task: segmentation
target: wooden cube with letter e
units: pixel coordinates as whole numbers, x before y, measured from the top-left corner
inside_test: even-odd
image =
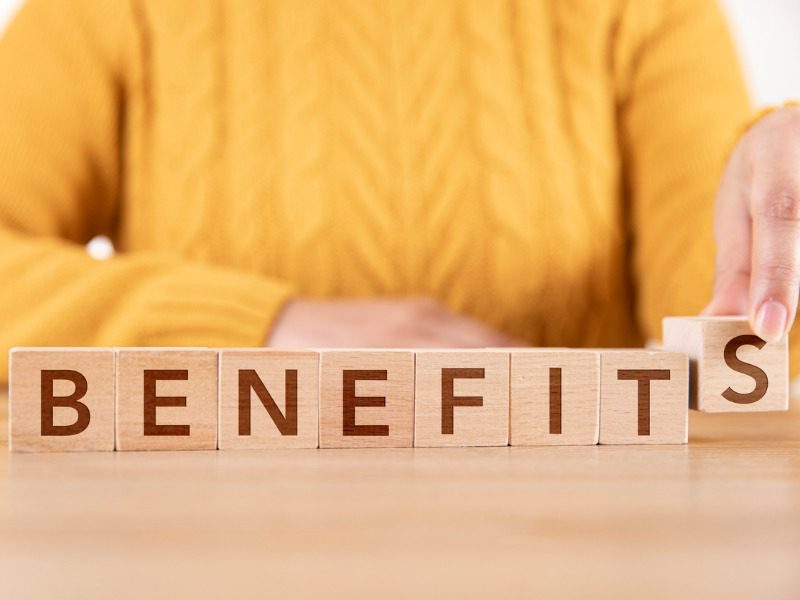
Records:
[[[777,342],[769,343],[753,334],[746,317],[668,317],[663,320],[663,344],[665,350],[685,352],[689,355],[692,374],[690,397],[690,407],[706,412],[743,412],[787,410],[789,394],[788,336]]]
[[[203,348],[121,348],[116,351],[117,360],[116,379],[116,445],[118,450],[215,450],[217,446],[217,351]]]
[[[320,448],[411,447],[413,442],[414,402],[414,352],[406,350],[326,350],[320,352],[320,392],[319,396],[320,426]]]

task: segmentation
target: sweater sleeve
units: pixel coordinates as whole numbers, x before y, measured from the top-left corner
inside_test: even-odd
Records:
[[[124,2],[27,0],[0,42],[0,357],[0,380],[7,381],[7,348],[16,345],[164,345],[249,346],[262,344],[274,316],[292,291],[286,283],[254,274],[200,263],[190,263],[168,254],[130,252],[100,262],[88,256],[84,244],[98,233],[112,236],[119,201],[121,108],[124,101],[123,61],[128,30]]]
[[[626,190],[630,204],[631,268],[637,296],[637,319],[647,339],[660,339],[662,316],[697,314],[710,299],[714,265],[713,214],[715,193],[726,159],[751,111],[739,65],[725,21],[714,0],[663,0],[659,2],[628,3],[633,9],[651,13],[635,15],[638,23],[649,23],[638,40],[630,41],[619,64],[620,94],[619,122]]]

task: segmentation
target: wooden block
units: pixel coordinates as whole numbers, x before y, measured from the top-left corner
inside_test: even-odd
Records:
[[[414,355],[413,351],[393,350],[332,350],[320,352],[320,448],[407,447],[413,444],[414,394]]]
[[[199,348],[117,348],[116,391],[116,446],[118,450],[216,450],[217,416],[217,351]]]
[[[689,355],[691,376],[690,395],[690,406],[704,412],[744,412],[788,410],[789,390],[788,336],[775,343],[767,343],[753,334],[745,317],[668,317],[663,320],[663,341],[665,350],[685,352]]]
[[[510,446],[560,445],[593,445],[599,442],[600,379],[600,354],[594,351],[538,349],[523,349],[511,351],[510,422]]]
[[[92,348],[19,348],[11,350],[9,358],[9,416],[10,428],[9,443],[11,452],[110,451],[114,451],[114,353],[112,349]]]
[[[683,444],[688,442],[688,359],[685,354],[669,352],[644,350],[607,350],[601,352],[600,444]]]
[[[319,353],[311,351],[284,351],[269,349],[227,349],[219,351],[219,449],[310,448],[318,448]]]
[[[504,446],[508,444],[509,428],[509,352],[496,350],[425,350],[416,352],[415,408],[415,447],[462,446]]]

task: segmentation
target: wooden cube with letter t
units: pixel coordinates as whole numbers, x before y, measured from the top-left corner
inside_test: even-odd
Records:
[[[687,355],[680,353],[644,350],[603,350],[601,354],[600,411],[600,444],[683,444],[688,442],[688,403],[689,371]]]
[[[222,349],[219,354],[219,449],[301,448],[318,448],[319,353],[311,351],[284,351],[269,349]]]
[[[668,317],[663,320],[664,350],[685,352],[689,355],[692,374],[692,384],[690,392],[690,406],[704,412],[746,412],[787,410],[789,397],[788,350],[787,335],[780,342],[768,343],[753,334],[746,317]]]
[[[404,350],[377,350],[328,350],[320,352],[320,392],[319,396],[320,426],[320,448],[405,447],[411,447],[413,442],[414,402],[414,352]]]
[[[509,426],[509,352],[501,350],[424,350],[416,352],[415,410],[415,446],[504,446],[508,444]]]
[[[116,446],[118,450],[215,450],[217,445],[217,351],[203,348],[121,348],[116,350]]]
[[[114,451],[114,351],[106,348],[20,348],[11,350],[9,358],[9,392],[10,450],[15,452]]]

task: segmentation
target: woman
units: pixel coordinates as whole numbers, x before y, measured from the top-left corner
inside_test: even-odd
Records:
[[[794,318],[798,287],[800,109],[785,108],[753,121],[726,27],[713,0],[585,0],[385,1],[73,0],[67,3],[28,0],[0,43],[0,344],[10,345],[405,346],[493,346],[511,344],[582,346],[634,345],[659,336],[662,316],[707,312],[748,314],[757,333],[770,341],[786,334]],[[98,233],[111,236],[118,253],[107,262],[88,258],[83,245]],[[715,279],[713,229],[719,246]]]

